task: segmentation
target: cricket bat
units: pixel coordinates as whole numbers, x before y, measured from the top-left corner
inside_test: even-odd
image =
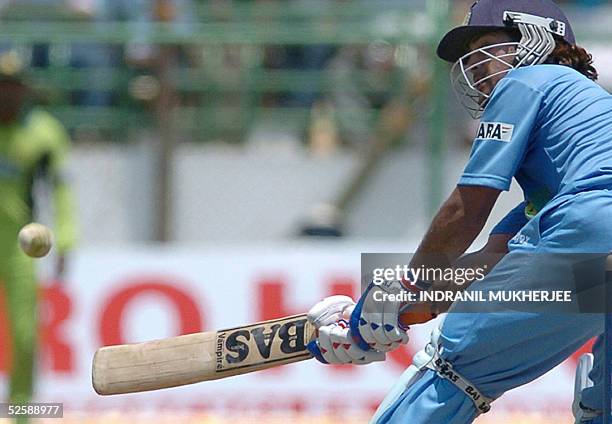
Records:
[[[305,347],[315,334],[315,328],[307,319],[306,313],[223,330],[198,333],[139,343],[102,347],[94,354],[92,370],[92,383],[96,392],[101,395],[108,395],[147,391],[173,387],[229,377],[313,358]]]

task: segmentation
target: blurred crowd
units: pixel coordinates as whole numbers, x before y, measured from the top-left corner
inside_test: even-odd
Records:
[[[107,23],[123,22],[131,35],[129,42],[112,44],[74,41],[67,45],[54,45],[42,41],[18,48],[34,69],[64,68],[88,71],[91,86],[70,89],[62,101],[64,105],[78,107],[154,109],[164,82],[159,77],[167,66],[183,69],[207,87],[236,84],[236,90],[225,90],[221,95],[204,88],[175,87],[171,99],[165,99],[165,104],[197,108],[207,107],[216,102],[223,107],[232,126],[238,120],[244,121],[233,134],[227,127],[216,134],[211,126],[208,134],[195,134],[195,139],[223,137],[236,141],[243,139],[255,113],[254,109],[289,108],[309,117],[310,122],[302,125],[302,131],[328,132],[321,138],[337,137],[344,143],[359,143],[372,137],[372,123],[381,111],[390,116],[399,115],[388,108],[401,111],[407,97],[418,97],[427,81],[418,76],[419,59],[425,53],[417,47],[392,45],[383,41],[358,44],[283,43],[259,45],[174,45],[164,48],[147,42],[152,22],[163,22],[180,34],[189,35],[197,25],[203,22],[226,22],[237,19],[237,10],[247,10],[265,25],[272,22],[280,4],[289,6],[309,18],[326,20],[326,8],[366,5],[368,0],[333,0],[316,2],[317,10],[313,12],[313,1],[306,0],[0,0],[0,20],[20,21],[34,28],[35,23],[49,21],[87,22],[95,29],[103,31]],[[286,75],[295,83],[269,89],[253,89],[253,76],[260,72],[264,76]],[[129,77],[115,88],[99,87],[100,70],[119,70]],[[424,8],[425,0],[376,0],[379,6]],[[394,23],[392,14],[381,7],[371,19],[380,26]],[[562,2],[590,6],[602,5],[606,0],[577,0]],[[470,0],[458,0],[456,10],[464,11]],[[324,115],[333,117],[333,128],[321,120]],[[0,43],[4,50],[14,48],[8,39]],[[401,129],[406,123],[396,119],[396,126]],[[274,78],[265,81],[270,87]],[[199,119],[196,112],[192,123]]]
[[[0,19],[34,27],[37,22],[88,22],[94,30],[103,28],[106,23],[122,22],[127,25],[132,38],[129,42],[113,44],[73,41],[67,45],[50,44],[41,41],[28,45],[14,45],[9,39],[0,43],[4,51],[17,49],[31,67],[38,70],[63,68],[86,70],[91,83],[88,87],[71,89],[62,101],[66,104],[81,107],[143,107],[142,101],[155,100],[160,91],[159,68],[167,64],[197,73],[214,85],[224,79],[232,81],[232,74],[244,74],[251,70],[273,73],[286,71],[296,82],[293,86],[284,88],[273,87],[269,90],[254,89],[252,93],[228,93],[219,97],[201,90],[175,89],[174,104],[196,107],[209,104],[210,99],[224,104],[226,111],[238,108],[241,116],[254,113],[244,111],[245,96],[253,108],[294,108],[300,111],[319,111],[328,107],[319,101],[326,96],[328,102],[350,103],[352,115],[338,118],[353,121],[360,110],[378,109],[388,102],[396,57],[392,47],[383,43],[367,46],[347,46],[320,44],[270,44],[254,46],[236,45],[175,45],[165,48],[147,42],[152,22],[161,22],[171,26],[174,31],[188,36],[197,22],[225,22],[245,18],[239,14],[245,10],[262,21],[262,25],[274,20],[278,3],[265,0],[244,1],[220,0],[201,1],[195,0],[21,0],[0,2]],[[114,89],[98,88],[101,70],[127,70],[133,84],[125,84]],[[296,16],[325,16],[325,10],[311,14],[312,2],[295,0],[282,2],[296,7]],[[377,78],[351,79],[351,75],[360,70],[376,72]],[[325,96],[321,93],[323,84],[329,80],[342,82],[338,89],[328,90]],[[316,4],[336,7],[359,1],[334,0]],[[245,136],[244,130],[228,136],[240,139]],[[386,0],[389,5],[397,4],[397,0]],[[237,86],[244,85],[244,81],[238,81]]]

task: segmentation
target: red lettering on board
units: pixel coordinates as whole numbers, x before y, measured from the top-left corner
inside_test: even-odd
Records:
[[[153,293],[165,297],[173,305],[179,319],[180,327],[180,334],[188,334],[202,331],[203,325],[199,309],[192,296],[168,280],[159,278],[146,278],[121,284],[122,288],[110,296],[102,309],[102,314],[99,323],[99,332],[102,345],[112,345],[126,343],[123,333],[124,314],[128,305],[140,296]]]

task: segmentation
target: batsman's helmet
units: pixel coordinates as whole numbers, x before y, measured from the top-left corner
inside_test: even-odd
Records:
[[[479,117],[489,97],[477,88],[484,80],[473,81],[470,70],[492,60],[498,61],[508,67],[502,73],[506,73],[517,67],[537,65],[545,62],[556,46],[556,40],[560,39],[575,45],[575,37],[568,19],[559,7],[551,0],[479,0],[473,4],[465,19],[464,24],[449,31],[440,41],[437,51],[438,56],[444,60],[455,64],[451,72],[453,87],[463,104],[475,119]],[[520,41],[487,46],[470,51],[469,43],[484,34],[500,30],[520,34]],[[492,55],[489,50],[498,47],[512,47],[513,52],[500,56]],[[482,54],[487,58],[467,67],[470,56],[476,53]],[[499,73],[484,78],[492,78]]]

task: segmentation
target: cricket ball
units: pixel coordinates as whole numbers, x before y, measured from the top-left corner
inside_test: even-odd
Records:
[[[53,235],[50,229],[43,225],[38,223],[30,223],[23,227],[18,234],[18,238],[21,249],[30,257],[39,258],[46,256],[49,252],[53,243]]]

